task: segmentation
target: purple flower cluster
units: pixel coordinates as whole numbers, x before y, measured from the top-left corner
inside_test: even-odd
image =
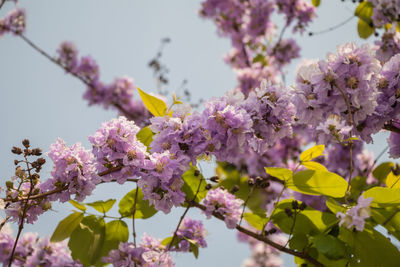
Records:
[[[291,125],[293,121],[294,109],[293,105],[290,102],[290,97],[287,90],[279,86],[274,86],[269,84],[264,80],[261,84],[260,88],[256,88],[254,92],[250,92],[248,98],[244,101],[242,106],[247,112],[253,122],[253,128],[254,136],[249,140],[250,144],[255,151],[261,153],[265,153],[269,147],[275,144],[277,140],[285,137],[292,136],[293,133]]]
[[[400,1],[398,0],[371,0],[369,1],[374,5],[372,19],[375,27],[382,27],[386,25],[384,24],[390,24],[393,22],[397,22],[400,15]]]
[[[359,47],[352,43],[349,43],[338,47],[337,54],[329,54],[326,61],[323,60],[300,67],[296,82],[296,86],[293,92],[292,101],[296,110],[296,117],[299,124],[309,125],[311,127],[318,130],[315,137],[325,142],[329,140],[342,141],[350,130],[348,127],[364,140],[368,142],[372,141],[371,134],[375,133],[381,129],[381,126],[372,125],[366,126],[372,122],[368,116],[374,116],[377,105],[378,91],[374,83],[377,79],[381,67],[379,62],[375,57],[374,50],[367,45]],[[350,105],[351,119],[349,117],[349,108]]]
[[[15,255],[13,261],[13,266],[19,266],[32,267],[41,266],[45,267],[56,266],[62,266],[79,267],[83,266],[79,262],[72,259],[66,242],[51,243],[49,237],[38,238],[38,234],[29,232],[22,235],[18,242],[15,252]],[[11,252],[15,241],[10,231],[3,231],[0,232],[0,261],[4,266],[8,265],[11,256]]]
[[[242,210],[241,205],[243,204],[243,200],[239,199],[236,199],[234,195],[230,194],[226,189],[217,188],[209,191],[206,196],[203,203],[207,210],[204,211],[208,218],[210,218],[213,212],[217,212],[225,217],[225,222],[228,228],[232,229],[235,228],[240,218]]]
[[[345,214],[341,212],[336,213],[337,216],[340,220],[339,225],[342,226],[346,227],[350,229],[354,226],[358,231],[362,231],[364,230],[365,220],[371,216],[371,212],[369,207],[373,199],[372,198],[368,198],[364,199],[362,195],[358,198],[357,205],[348,210]]]
[[[136,135],[140,129],[133,121],[128,121],[125,117],[121,117],[113,119],[108,122],[103,123],[101,128],[97,130],[93,136],[89,136],[89,140],[93,146],[93,153],[97,161],[96,168],[99,173],[105,172],[118,167],[122,169],[119,171],[115,171],[102,177],[103,181],[109,181],[115,178],[120,185],[125,182],[127,178],[141,175],[141,168],[145,168],[149,163],[149,155],[146,150],[147,148],[137,139]]]
[[[38,198],[40,199],[29,200],[27,203],[22,201],[10,202],[7,206],[5,210],[6,215],[10,216],[11,220],[20,223],[26,205],[27,205],[25,217],[24,222],[31,224],[37,221],[39,215],[40,215],[51,208],[51,204],[48,199],[44,198]],[[27,198],[31,189],[31,185],[29,181],[22,183],[19,187],[11,186],[13,187],[8,186],[6,190],[6,197],[10,199],[23,198]],[[36,181],[34,185],[33,184],[32,194],[39,193],[41,185],[40,181]]]
[[[142,238],[142,242],[137,248],[131,243],[120,243],[117,250],[111,250],[108,256],[101,259],[106,263],[110,263],[115,267],[170,267],[176,266],[175,265],[169,253],[165,250],[165,246],[161,245],[161,241],[157,240],[150,236],[145,234]]]
[[[391,158],[399,158],[400,156],[400,134],[398,133],[391,132],[389,137],[388,139],[388,143],[390,148],[389,150],[389,154]]]
[[[283,73],[282,68],[284,65],[289,64],[291,60],[299,56],[299,48],[293,39],[285,40],[279,40],[278,44],[274,45],[271,41],[275,32],[276,27],[272,20],[272,16],[277,9],[279,13],[284,13],[287,21],[286,27],[292,24],[293,21],[297,21],[292,30],[302,32],[315,15],[315,8],[308,2],[301,0],[285,1],[263,0],[240,1],[236,0],[207,0],[202,3],[202,7],[200,14],[204,17],[213,20],[216,24],[220,35],[230,38],[234,49],[225,57],[225,61],[235,70],[239,84],[238,88],[247,96],[250,91],[257,87],[261,80],[266,79],[275,83],[279,82],[279,75]]]
[[[16,8],[18,9],[13,10],[8,13],[4,19],[0,19],[0,37],[5,33],[9,32],[16,35],[24,33],[26,25],[26,14],[25,10],[21,8]]]
[[[276,2],[279,13],[284,13],[286,21],[286,25],[288,26],[295,22],[295,25],[293,29],[294,32],[298,31],[303,32],[308,25],[316,15],[316,8],[309,1],[301,0],[280,0]]]
[[[394,28],[392,28],[388,30],[382,35],[381,40],[375,41],[375,45],[377,46],[376,57],[383,64],[386,62],[393,56],[400,53],[400,33]]]
[[[190,243],[186,240],[189,239],[194,240],[199,246],[203,248],[207,247],[207,242],[206,244],[205,238],[206,232],[201,221],[193,220],[187,217],[183,220],[183,221],[179,228],[177,232],[177,237],[180,238],[179,247],[177,250],[180,251],[189,252],[190,250]]]
[[[87,89],[83,97],[88,100],[90,105],[97,104],[102,105],[106,109],[110,107],[116,108],[122,115],[128,116],[140,125],[148,124],[148,119],[151,115],[145,108],[142,101],[134,100],[133,97],[136,87],[132,79],[127,77],[120,78],[116,78],[113,83],[107,85],[100,81],[100,76],[99,67],[94,59],[89,56],[85,56],[78,59],[78,51],[75,46],[75,45],[70,42],[63,42],[57,51],[58,55],[57,60],[67,71],[77,76],[87,84]]]
[[[56,143],[51,145],[48,154],[54,164],[51,176],[53,176],[40,185],[41,192],[46,192],[59,189],[63,191],[47,196],[51,200],[59,200],[62,202],[70,201],[71,195],[75,195],[75,199],[78,201],[82,201],[91,194],[95,187],[100,181],[99,177],[95,173],[96,169],[95,165],[94,156],[89,150],[85,150],[80,143],[75,144],[70,147],[67,147],[62,139],[57,139]]]

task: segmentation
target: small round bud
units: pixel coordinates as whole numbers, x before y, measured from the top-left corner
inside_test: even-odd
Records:
[[[36,162],[40,165],[42,165],[46,163],[46,160],[43,158],[38,158]]]
[[[30,141],[28,139],[24,139],[22,142],[22,143],[25,148],[29,148],[30,144]]]
[[[41,156],[42,154],[42,150],[39,148],[36,148],[32,149],[32,154],[36,156]]]
[[[210,190],[212,187],[212,185],[211,184],[207,184],[205,187],[206,190]]]
[[[19,161],[18,160],[14,160],[14,164],[17,165],[18,165]]]
[[[277,232],[277,229],[275,228],[273,228],[267,232],[271,233],[269,234],[273,234]]]
[[[266,188],[270,186],[270,184],[268,181],[261,184],[262,189],[263,188]]]
[[[256,185],[260,185],[263,180],[261,177],[257,177],[256,180]]]
[[[219,177],[218,176],[214,176],[208,179],[211,180],[213,182],[218,183],[219,181]]]
[[[302,211],[306,209],[307,208],[307,204],[303,202],[302,202],[299,207],[300,210]]]
[[[200,175],[200,171],[196,169],[194,172],[194,176],[196,176],[196,177]]]
[[[9,190],[13,188],[13,182],[11,181],[6,181],[6,186]]]
[[[239,186],[238,185],[234,185],[231,190],[231,193],[234,194],[239,191]]]
[[[253,178],[249,178],[248,181],[248,185],[250,186],[254,186],[255,182]]]
[[[32,155],[32,150],[27,148],[25,149],[24,150],[24,155],[28,156],[31,155]]]
[[[308,34],[309,36],[313,36],[313,32],[309,32]]]
[[[293,210],[297,210],[299,207],[299,202],[298,204],[297,200],[293,200],[292,203],[292,208]]]
[[[18,147],[16,147],[14,146],[11,151],[13,153],[18,155],[22,154],[22,149]]]
[[[285,210],[284,210],[288,217],[292,217],[293,213],[291,209],[289,208],[285,208]]]

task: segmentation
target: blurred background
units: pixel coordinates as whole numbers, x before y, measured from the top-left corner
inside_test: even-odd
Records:
[[[27,10],[27,27],[26,36],[52,56],[61,42],[67,40],[74,42],[83,56],[89,54],[99,63],[102,81],[109,83],[116,77],[127,76],[133,77],[137,85],[148,92],[156,92],[156,83],[148,63],[156,54],[162,38],[169,37],[172,41],[165,47],[161,61],[169,67],[169,85],[163,89],[183,94],[178,90],[183,80],[188,80],[187,86],[192,96],[192,102],[220,95],[236,86],[236,79],[231,69],[224,63],[222,56],[230,50],[230,41],[217,36],[215,25],[210,21],[201,19],[197,13],[202,0],[148,0],[144,1],[130,0],[107,1],[103,0],[38,0],[32,1],[20,0],[19,5]],[[50,145],[60,136],[69,145],[80,142],[89,149],[88,135],[92,135],[102,123],[116,116],[116,112],[98,107],[89,107],[82,97],[85,87],[80,81],[69,75],[31,48],[19,38],[6,34],[0,41],[0,124],[2,129],[0,133],[0,186],[14,174],[14,155],[9,151],[13,145],[20,145],[21,139],[28,138],[33,146],[48,151]],[[192,208],[187,216],[203,220],[208,233],[207,240],[208,248],[200,250],[199,260],[195,260],[192,254],[173,254],[177,267],[190,266],[241,266],[243,260],[251,254],[248,245],[237,241],[236,232],[226,228],[222,221],[206,220],[205,216]],[[337,45],[352,41],[360,44],[366,42],[358,37],[355,18],[342,27],[324,34],[310,36],[306,34],[293,36],[302,48],[301,58],[324,58],[327,52],[334,52]],[[340,23],[352,16],[355,6],[351,1],[323,0],[317,12],[318,16],[309,29],[313,31],[320,31]],[[149,220],[137,222],[138,237],[147,232],[158,238],[164,238],[172,234],[184,209],[176,207],[168,216],[160,212]],[[24,231],[35,231],[42,235],[51,235],[59,221],[68,215],[73,208],[70,204],[53,204],[53,210],[41,216],[36,224],[26,226]],[[121,199],[125,194],[133,189],[134,185],[128,183],[123,185],[112,184],[100,185],[87,201],[104,200],[111,198]],[[386,146],[387,133],[376,135],[374,144],[368,146],[377,156]],[[302,59],[294,62],[287,70],[287,86],[293,83],[296,66]],[[213,175],[212,164],[200,163],[206,177]],[[15,5],[8,1],[0,11],[0,17],[4,17]],[[43,180],[49,176],[52,165],[49,159],[41,175]],[[283,256],[285,266],[294,266],[293,257]],[[379,161],[388,160],[386,153]],[[117,204],[112,212],[117,215]],[[288,31],[284,37],[290,37]],[[367,41],[372,42],[373,37]]]

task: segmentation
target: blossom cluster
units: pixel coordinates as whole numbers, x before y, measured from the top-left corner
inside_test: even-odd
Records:
[[[373,5],[373,16],[372,14],[373,25],[376,27],[381,27],[386,25],[384,24],[390,24],[393,22],[397,22],[399,18],[400,14],[400,2],[397,0],[370,0],[370,1]]]
[[[175,265],[170,255],[166,250],[166,247],[161,244],[161,240],[157,240],[150,236],[146,234],[142,238],[142,244],[141,242],[137,248],[133,243],[125,242],[127,243],[120,243],[117,250],[111,250],[108,256],[101,259],[106,263],[110,263],[115,267],[132,267],[136,266],[147,267],[171,267],[175,266]]]
[[[196,242],[199,246],[203,248],[207,247],[207,242],[206,244],[205,238],[206,232],[201,221],[193,220],[187,217],[182,221],[182,223],[178,229],[176,236],[180,239],[178,251],[182,251],[186,252],[190,251],[190,242],[186,240],[192,240]]]
[[[90,56],[84,56],[79,59],[78,56],[78,51],[75,45],[70,42],[63,42],[57,50],[58,55],[56,59],[58,63],[62,65],[66,71],[82,79],[87,86],[87,90],[84,94],[84,98],[89,101],[89,105],[97,104],[107,108],[112,107],[116,109],[123,115],[128,116],[138,124],[143,125],[147,124],[150,114],[143,105],[142,101],[136,100],[133,97],[136,87],[132,79],[128,77],[116,78],[112,84],[106,84],[100,81],[100,74],[99,67],[95,60]]]
[[[299,57],[300,48],[293,39],[282,39],[282,33],[276,43],[270,42],[274,37],[276,26],[271,19],[275,12],[284,14],[286,22],[282,32],[288,27],[293,25],[293,31],[303,32],[305,28],[315,16],[315,9],[309,2],[302,0],[276,1],[270,0],[237,1],[233,0],[207,0],[202,3],[200,15],[205,18],[213,20],[217,26],[219,34],[231,39],[233,48],[225,57],[225,61],[234,69],[239,83],[238,88],[247,96],[249,92],[259,84],[262,79],[267,79],[272,82],[279,82],[279,75],[283,73],[282,68],[286,65],[290,63],[292,59]]]
[[[0,19],[0,37],[5,33],[11,33],[16,35],[24,33],[26,25],[26,14],[25,10],[21,8],[16,8],[18,9],[13,10],[8,13],[4,19]]]
[[[376,49],[377,49],[376,54],[376,58],[381,61],[382,64],[386,63],[391,57],[395,55],[400,53],[400,33],[394,28],[392,28],[388,30],[382,35],[380,40],[375,41]]]
[[[348,210],[345,214],[341,212],[337,212],[337,216],[340,220],[339,225],[342,226],[346,227],[350,229],[354,226],[356,230],[361,231],[365,230],[364,229],[365,223],[365,219],[369,218],[371,215],[370,209],[369,207],[372,201],[372,198],[364,198],[363,196],[359,196],[357,205]]]
[[[61,266],[79,267],[84,266],[71,258],[71,254],[66,242],[51,243],[49,237],[39,238],[37,233],[28,232],[22,235],[16,247],[13,263],[13,266],[19,266],[32,267],[41,266],[45,267],[56,266]],[[9,263],[15,240],[10,229],[3,229],[0,233],[0,262],[6,267]]]
[[[298,123],[306,125],[316,130],[315,138],[321,143],[326,143],[333,140],[341,142],[350,136],[351,131],[365,141],[372,142],[371,134],[376,133],[382,128],[383,124],[377,116],[376,109],[378,105],[378,89],[375,85],[381,68],[379,61],[375,57],[375,51],[367,45],[359,47],[352,43],[349,43],[338,47],[337,54],[329,54],[326,61],[322,60],[300,67],[293,93],[292,101],[295,107],[295,114]]]
[[[57,139],[56,143],[52,144],[48,153],[48,155],[54,164],[51,174],[51,177],[39,185],[41,192],[46,192],[59,189],[61,192],[53,194],[47,197],[52,201],[57,200],[63,202],[70,201],[71,195],[75,195],[75,199],[78,201],[82,201],[91,194],[95,187],[100,181],[100,180],[95,171],[94,156],[89,150],[85,150],[80,143],[75,144],[68,148],[62,139]]]
[[[206,196],[203,203],[207,210],[204,211],[208,218],[215,212],[220,214],[224,216],[225,224],[226,222],[227,227],[232,229],[236,227],[241,215],[241,205],[243,204],[243,200],[239,199],[236,199],[234,195],[230,194],[226,189],[217,188],[209,191]]]

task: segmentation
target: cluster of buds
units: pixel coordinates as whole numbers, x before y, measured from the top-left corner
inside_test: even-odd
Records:
[[[299,202],[297,200],[293,200],[291,204],[291,209],[289,208],[285,208],[285,213],[286,213],[288,217],[292,217],[294,213],[296,216],[296,213],[305,210],[307,207],[307,203],[306,205],[303,201],[300,205]]]

